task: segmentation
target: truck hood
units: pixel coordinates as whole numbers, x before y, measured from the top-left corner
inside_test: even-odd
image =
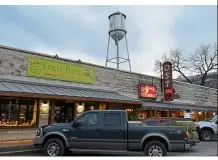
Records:
[[[205,121],[198,121],[200,122],[196,122],[194,123],[200,126],[210,126],[211,124],[211,122]]]
[[[69,122],[67,123],[58,123],[50,125],[46,125],[40,127],[43,129],[52,128],[61,128],[66,127],[72,124],[73,123]]]

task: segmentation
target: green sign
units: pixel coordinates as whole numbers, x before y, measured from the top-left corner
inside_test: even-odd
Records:
[[[28,76],[33,77],[45,78],[50,79],[62,80],[75,82],[82,83],[94,84],[95,80],[94,75],[94,67],[88,67],[78,64],[73,64],[61,62],[59,62],[55,60],[50,60],[41,58],[33,57],[29,57],[28,60]]]

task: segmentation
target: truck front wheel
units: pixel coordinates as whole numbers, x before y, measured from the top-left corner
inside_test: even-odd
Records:
[[[155,156],[153,157],[160,156],[167,156],[167,150],[164,144],[158,141],[152,141],[148,142],[146,145],[145,143],[144,151],[144,155],[147,156]]]
[[[212,133],[209,131],[205,130],[200,134],[200,138],[204,141],[211,141],[212,139]]]
[[[45,143],[44,148],[44,153],[48,156],[63,156],[65,151],[65,147],[63,143],[60,139],[55,138],[51,138],[53,139],[50,139]]]

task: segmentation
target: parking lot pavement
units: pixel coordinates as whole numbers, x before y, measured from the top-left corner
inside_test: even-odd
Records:
[[[202,142],[198,144],[197,145],[196,147],[189,150],[190,151],[182,152],[170,152],[169,151],[168,156],[217,156],[217,142],[213,142]],[[85,152],[80,151],[76,152],[73,152],[68,154],[67,156],[144,156],[142,155],[144,154],[135,152],[121,153],[112,153],[94,152]],[[43,152],[42,150],[39,150],[35,151],[20,151],[16,153],[14,152],[9,152],[3,154],[1,153],[0,152],[0,156],[44,156]]]

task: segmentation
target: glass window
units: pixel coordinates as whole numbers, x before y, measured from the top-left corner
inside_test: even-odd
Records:
[[[34,116],[34,100],[24,100],[12,99],[0,98],[0,127],[15,126],[32,126],[36,124],[36,112],[35,115],[35,119]]]
[[[99,121],[98,113],[88,113],[84,115],[77,120],[77,121],[79,124],[79,126],[85,126],[98,125]]]
[[[32,124],[33,116],[33,112],[34,106],[33,108],[34,102],[33,100],[19,100],[20,109],[19,122],[19,126],[30,126],[34,124]]]
[[[96,102],[87,102],[89,103],[85,103],[85,111],[94,110],[98,110],[100,105],[100,104]]]
[[[121,124],[121,118],[120,113],[105,113],[104,116],[104,125],[109,126],[120,126]]]
[[[2,99],[0,99],[0,126],[17,126],[18,124],[19,111],[19,107],[17,103],[16,105],[16,100]]]

